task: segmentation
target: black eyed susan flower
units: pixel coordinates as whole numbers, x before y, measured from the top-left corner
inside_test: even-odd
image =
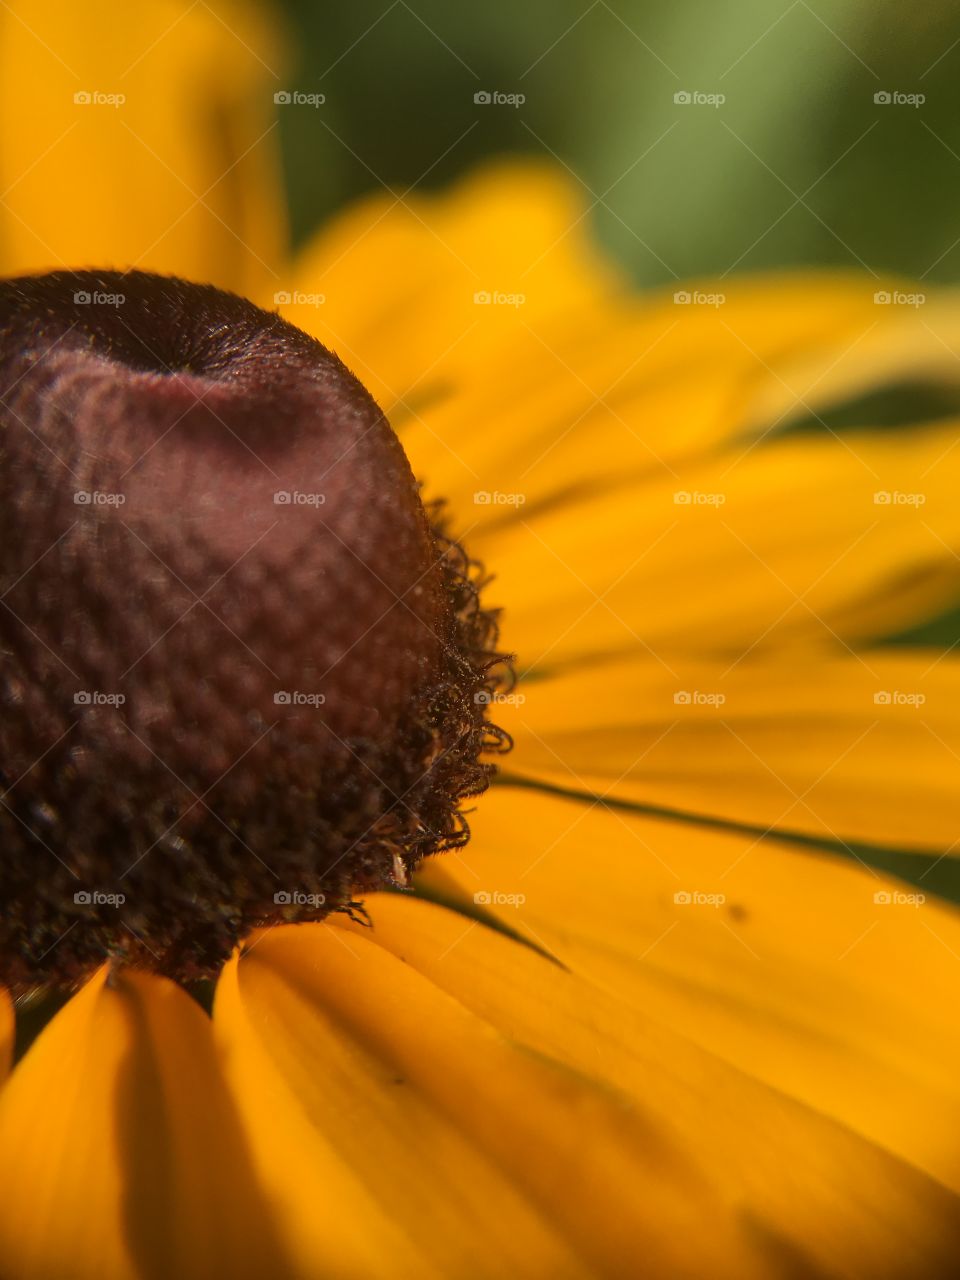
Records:
[[[18,121],[2,215],[2,749],[0,971],[27,1019],[64,998],[0,1089],[0,1275],[13,1278],[184,1277],[932,1276],[949,1274],[960,1247],[956,991],[960,930],[954,908],[924,885],[956,843],[957,662],[923,644],[923,625],[957,602],[956,301],[932,298],[921,317],[875,303],[876,284],[856,275],[696,284],[722,306],[631,295],[590,246],[571,190],[553,172],[517,162],[489,168],[446,196],[373,199],[345,212],[289,265],[280,260],[263,33],[244,10],[148,6],[111,18],[112,45],[83,43],[93,17],[66,9],[7,31],[10,77],[51,83],[51,113]],[[923,424],[878,430],[876,392],[919,384],[942,406]],[[121,93],[95,121],[74,92]],[[13,1059],[13,1001],[5,1001],[4,1066]],[[214,977],[211,1014],[192,996]],[[502,676],[506,653],[516,653],[517,685]]]

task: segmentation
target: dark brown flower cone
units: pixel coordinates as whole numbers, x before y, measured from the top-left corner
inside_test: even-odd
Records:
[[[142,274],[60,273],[8,282],[0,288],[0,841],[0,978],[19,988],[43,981],[72,982],[107,955],[122,954],[184,979],[211,974],[252,924],[313,917],[348,906],[356,893],[398,880],[424,855],[464,838],[456,802],[484,787],[491,768],[478,757],[500,739],[482,720],[495,657],[494,621],[480,609],[463,555],[428,518],[401,446],[374,401],[332,353],[274,315],[210,288]]]

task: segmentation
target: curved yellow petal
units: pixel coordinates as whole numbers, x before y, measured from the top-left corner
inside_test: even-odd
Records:
[[[130,973],[112,980],[102,970],[59,1012],[25,1056],[0,1094],[0,1267],[5,1280],[163,1280],[221,1274],[282,1276],[288,1273],[251,1174],[248,1154],[220,1074],[208,1019],[189,997],[165,980]]]
[[[509,788],[497,788],[472,817],[473,840],[458,858],[436,859],[421,872],[420,883],[473,904],[478,893],[483,910],[549,951],[575,973],[634,1010],[929,1175],[956,1193],[960,1192],[960,1031],[953,1013],[960,963],[960,914],[850,860],[807,854],[747,835],[718,833]],[[884,1193],[876,1186],[880,1214]]]
[[[960,825],[960,662],[926,651],[872,650],[857,654],[797,651],[776,661],[748,660],[739,664],[675,661],[669,666],[648,660],[614,663],[523,686],[514,706],[500,705],[496,719],[513,735],[517,748],[506,764],[509,771],[559,788],[739,823],[760,831],[771,829],[825,839],[956,853]]]
[[[957,424],[902,433],[861,432],[839,439],[797,435],[748,451],[737,450],[677,471],[674,478],[624,487],[619,492],[548,508],[467,539],[472,550],[497,574],[489,596],[505,607],[505,643],[519,652],[521,667],[557,668],[590,656],[640,651],[670,667],[675,653],[720,653],[731,661],[787,641],[844,643],[898,630],[939,611],[958,596],[957,551],[960,546],[960,513],[955,500],[958,464]]]
[[[693,1225],[709,1220],[713,1275],[757,1275],[755,1259],[731,1217],[724,1188],[709,1185],[695,1147],[680,1142],[670,1121],[648,1106],[530,1043],[515,1039],[406,963],[401,949],[378,946],[378,938],[323,925],[271,929],[222,975],[214,1012],[231,1078],[260,1170],[280,1212],[303,1275],[414,1276],[633,1276],[640,1256],[660,1275],[701,1275],[705,1249]]]
[[[83,6],[60,1],[45,5],[4,4],[0,17],[0,263],[6,276],[69,267],[133,267],[175,273],[255,296],[271,296],[284,232],[273,100],[279,66],[275,39],[250,5],[238,0],[191,4],[186,0],[156,0],[120,6],[101,0]]]

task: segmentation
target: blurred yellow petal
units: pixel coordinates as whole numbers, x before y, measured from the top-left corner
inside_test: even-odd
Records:
[[[708,463],[687,466],[671,480],[631,485],[604,497],[561,504],[468,538],[471,551],[497,572],[490,596],[505,607],[505,643],[520,654],[521,667],[557,668],[587,656],[642,651],[669,666],[675,653],[722,653],[731,660],[784,641],[849,642],[902,629],[940,611],[959,595],[960,508],[956,504],[957,424],[912,431],[908,441],[897,432],[853,433],[841,439],[798,435],[745,452],[738,449]]]
[[[296,263],[280,297],[282,314],[330,345],[367,384],[401,431],[411,462],[432,493],[450,498],[465,523],[484,525],[511,512],[473,495],[516,494],[527,508],[569,492],[611,487],[644,473],[669,480],[676,460],[731,439],[777,430],[798,418],[814,418],[838,401],[898,379],[957,385],[960,309],[951,293],[932,295],[923,310],[878,304],[884,282],[849,273],[741,277],[631,297],[592,248],[586,203],[573,183],[554,169],[517,161],[491,164],[445,195],[380,194],[354,206],[318,234]]]
[[[709,1248],[712,1274],[738,1276],[758,1274],[741,1234],[734,1226],[722,1188],[710,1189],[696,1145],[680,1142],[668,1117],[532,1045],[513,1038],[405,962],[402,944],[394,951],[378,946],[378,937],[320,925],[271,929],[226,971],[219,984],[214,1014],[233,1084],[265,1184],[280,1212],[304,1275],[633,1276],[640,1256],[658,1275],[697,1276]],[[708,1244],[693,1227],[706,1220],[712,1225]],[[539,977],[550,980],[555,966],[540,960]]]
[[[184,0],[154,0],[120,7],[105,0],[80,5],[60,1],[45,5],[4,5],[0,21],[0,263],[6,275],[73,267],[132,267],[179,274],[253,296],[272,296],[274,275],[283,246],[284,221],[273,102],[279,68],[276,40],[251,7],[239,0],[192,4]]]
[[[523,686],[521,706],[498,706],[496,719],[513,735],[517,750],[507,763],[507,771],[565,789],[744,824],[836,840],[956,853],[960,822],[960,662],[933,653],[874,650],[857,653],[791,655],[780,661],[748,661],[738,664],[674,661],[672,668],[649,660],[619,662]]]
[[[128,973],[111,982],[102,970],[62,1009],[37,1040],[0,1094],[0,1249],[4,1280],[69,1280],[203,1278],[216,1274],[280,1276],[287,1274],[250,1172],[249,1157],[219,1071],[208,1018],[188,996],[166,980]]]
[[[793,379],[798,381],[785,403],[791,407],[826,379],[832,395],[859,385],[865,364],[852,354],[874,330],[907,370],[929,365],[939,374],[950,367],[947,355],[930,335],[905,341],[906,311],[876,304],[876,283],[851,272],[745,277],[630,298],[624,281],[594,247],[587,202],[579,186],[553,166],[527,160],[492,162],[440,196],[398,192],[373,196],[341,213],[322,229],[295,262],[282,309],[288,318],[336,349],[388,406],[414,389],[453,390],[464,380],[482,389],[492,366],[521,373],[525,391],[578,372],[584,350],[595,358],[615,329],[608,322],[628,323],[635,361],[652,342],[658,350],[649,367],[654,375],[706,354],[734,362],[772,393]],[[719,305],[685,305],[707,292]],[[623,376],[625,364],[612,360],[609,377]],[[875,379],[877,358],[865,363]],[[957,325],[952,310],[942,326]]]
[[[918,295],[926,300],[917,307],[889,303],[891,292],[912,292],[916,287],[908,281],[897,284],[856,275],[847,277],[851,294],[859,291],[864,306],[857,317],[865,323],[859,328],[853,315],[845,336],[831,329],[821,330],[819,342],[811,325],[810,346],[803,344],[781,354],[767,378],[758,379],[751,405],[751,416],[768,427],[787,427],[797,420],[815,421],[820,414],[877,390],[902,385],[916,390],[933,386],[952,394],[953,404],[960,393],[960,292],[955,287]],[[793,277],[798,293],[789,298],[788,305],[805,313],[805,303],[798,295],[805,287],[808,292],[806,306],[831,306],[827,291],[834,277],[799,272]],[[753,336],[742,329],[737,338],[760,360],[765,359],[762,344],[753,350]],[[767,278],[771,290],[776,287],[776,279]]]
[[[495,917],[622,1002],[754,1077],[840,1124],[960,1193],[960,1030],[953,1012],[960,971],[960,916],[954,908],[918,899],[917,891],[848,860],[806,853],[747,835],[720,833],[503,787],[495,791],[472,818],[473,842],[460,856],[426,863],[419,882],[472,903],[476,894]]]
[[[815,422],[838,403],[900,379],[956,387],[960,377],[960,307],[955,294],[939,295],[921,314],[874,305],[873,292],[860,277],[810,276],[748,278],[726,282],[723,307],[676,305],[673,294],[652,293],[624,305],[608,302],[543,321],[522,323],[497,350],[477,356],[469,337],[434,369],[435,355],[422,357],[433,373],[392,411],[415,469],[432,492],[450,497],[465,527],[523,518],[538,504],[577,492],[605,494],[646,477],[681,488],[677,469],[682,460],[706,455],[735,439],[740,453],[799,419]],[[476,502],[475,494],[501,495],[501,504]],[[464,361],[464,368],[439,376],[455,358]],[[519,495],[521,506],[502,499],[505,495]]]
[[[385,407],[419,387],[420,395],[469,369],[478,383],[485,351],[526,328],[610,299],[618,286],[613,270],[602,261],[581,223],[582,204],[571,184],[551,167],[536,163],[502,161],[476,173],[444,196],[378,195],[348,208],[322,230],[293,267],[288,288],[292,304],[281,306],[281,314],[334,348]],[[493,300],[507,294],[525,299],[517,305]],[[474,302],[486,294],[489,302]]]

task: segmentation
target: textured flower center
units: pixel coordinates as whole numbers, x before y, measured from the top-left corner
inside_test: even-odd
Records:
[[[0,284],[0,979],[16,988],[75,981],[108,955],[122,955],[184,980],[211,975],[251,926],[348,910],[357,893],[405,881],[420,858],[466,839],[458,801],[483,789],[493,768],[480,755],[504,740],[483,718],[497,674],[495,622],[480,608],[465,556],[424,509],[403,450],[377,405],[333,353],[274,315],[214,289],[147,274],[63,273]]]

